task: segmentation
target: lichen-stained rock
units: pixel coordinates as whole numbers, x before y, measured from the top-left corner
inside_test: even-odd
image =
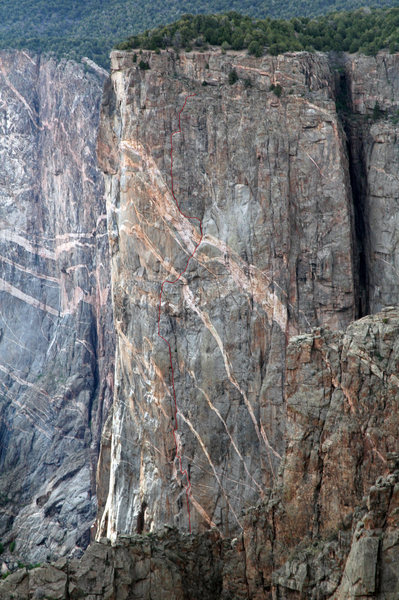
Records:
[[[0,56],[0,308],[0,538],[6,549],[6,561],[13,563],[17,558],[35,562],[85,547],[89,540],[89,528],[96,515],[95,473],[100,437],[105,415],[112,397],[113,361],[113,335],[106,219],[102,176],[96,165],[95,146],[100,102],[104,77],[72,62],[58,62],[21,51],[1,51]],[[15,540],[14,554],[9,552],[9,544]]]
[[[98,145],[100,164],[105,171],[117,344],[116,391],[113,416],[109,482],[99,469],[101,496],[110,488],[98,535],[116,536],[117,532],[149,531],[167,522],[187,531],[189,514],[186,505],[187,471],[191,481],[190,509],[193,532],[215,525],[225,536],[242,530],[241,510],[261,500],[275,477],[284,447],[285,411],[283,397],[285,349],[288,336],[321,324],[340,329],[353,319],[355,312],[353,277],[351,202],[348,167],[342,133],[335,110],[333,78],[326,56],[305,53],[257,59],[242,55],[213,52],[182,54],[178,57],[173,52],[145,53],[139,58],[150,63],[150,70],[141,70],[132,53],[115,51],[112,56],[112,86],[104,96]],[[168,347],[158,334],[159,299],[162,281],[176,279],[200,240],[199,223],[179,213],[171,188],[171,133],[179,129],[178,116],[187,96],[191,94],[181,115],[181,133],[173,136],[173,191],[184,215],[202,220],[203,240],[178,283],[164,285],[160,315],[160,334],[170,342],[178,409],[176,443],[173,438],[174,415]],[[229,86],[228,75],[234,67],[240,81]],[[280,97],[269,88],[278,84],[284,89]]]

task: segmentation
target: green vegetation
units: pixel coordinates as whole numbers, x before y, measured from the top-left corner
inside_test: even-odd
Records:
[[[9,549],[11,553],[14,552],[16,543],[14,539],[10,544],[9,547]]]
[[[279,84],[275,85],[273,83],[270,87],[270,91],[273,91],[274,93],[277,97],[281,97],[282,91],[282,86]]]
[[[6,493],[0,492],[0,506],[6,505],[10,500]]]
[[[228,79],[230,85],[232,85],[238,81],[238,77],[237,73],[235,69],[232,69],[229,74]]]
[[[135,0],[84,0],[0,0],[0,48],[27,48],[37,51],[50,52],[59,57],[64,56],[77,59],[87,56],[107,68],[109,51],[114,45],[127,37],[164,23],[170,23],[186,13],[202,14],[209,13],[221,13],[232,10],[248,15],[249,19],[258,18],[285,19],[295,17],[313,18],[333,11],[350,10],[368,6],[381,8],[397,5],[396,0],[198,0]],[[259,46],[264,41],[254,39],[260,44],[252,44],[251,51],[255,55],[260,52]],[[315,25],[315,31],[311,34],[313,38],[320,36]],[[247,49],[249,42],[244,39],[240,44]],[[190,49],[190,44],[182,46]]]
[[[21,569],[26,568],[27,570],[31,570],[37,568],[41,566],[41,563],[37,563],[33,564],[32,563],[28,564],[25,564],[21,562],[18,562],[18,568]],[[9,571],[1,575],[1,579],[5,579],[10,575],[12,574],[12,571]]]
[[[19,561],[18,563],[18,567],[19,569],[26,568],[27,570],[31,570],[37,568],[41,566],[41,563],[37,563],[33,564],[32,563],[26,564]]]
[[[142,70],[146,70],[150,69],[150,66],[148,62],[143,60],[140,60],[139,64],[139,68]]]
[[[0,542],[0,556],[4,551],[4,547],[3,543]]]
[[[133,36],[117,46],[120,49],[142,48],[152,50],[170,47],[177,49],[188,48],[203,49],[211,46],[221,46],[223,52],[227,49],[238,50],[247,49],[249,54],[260,56],[266,51],[270,54],[275,55],[290,51],[335,51],[360,52],[372,55],[385,48],[392,52],[399,52],[399,8],[385,9],[360,9],[353,12],[338,12],[313,19],[302,17],[289,20],[255,19],[232,11],[219,15],[185,15],[173,24],[146,31],[139,35]]]
[[[395,125],[399,123],[399,110],[396,110],[392,116],[391,115],[391,120],[394,125],[395,123]],[[383,320],[384,324],[385,322],[389,322],[389,320],[384,318]]]

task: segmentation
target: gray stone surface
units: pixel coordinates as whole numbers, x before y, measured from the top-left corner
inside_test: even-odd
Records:
[[[167,598],[201,600],[213,600],[220,597],[222,585],[221,566],[221,554],[222,542],[216,533],[209,533],[203,536],[189,537],[174,531],[167,531],[162,535],[149,537],[145,536],[122,537],[112,546],[105,540],[100,543],[92,543],[80,561],[73,559],[29,570],[21,570],[11,575],[4,581],[0,583],[0,600],[30,600],[34,598],[47,598],[53,600],[116,600],[163,600]]]
[[[0,351],[3,390],[0,462],[4,509],[0,516],[7,564],[12,565],[8,542],[16,538],[16,551],[40,560],[50,553],[81,553],[95,507],[91,494],[101,427],[102,437],[98,477],[98,543],[93,543],[84,556],[10,574],[0,585],[0,598],[119,599],[204,598],[226,600],[352,600],[369,597],[390,600],[399,597],[398,368],[399,313],[395,306],[347,325],[356,316],[397,303],[397,124],[398,97],[397,56],[345,57],[337,68],[336,58],[303,53],[257,59],[238,53],[143,54],[152,69],[141,72],[129,53],[114,52],[112,79],[103,97],[98,153],[105,176],[117,345],[116,386],[113,410],[102,429],[112,384],[109,288],[102,182],[92,156],[102,73],[89,75],[75,65],[41,61],[25,53],[2,53],[3,132],[6,185],[2,190],[2,317]],[[173,403],[168,347],[157,335],[160,285],[165,278],[173,279],[182,271],[200,239],[198,225],[178,213],[171,191],[170,139],[186,96],[194,92],[181,116],[182,133],[174,136],[174,192],[185,214],[202,219],[204,237],[179,284],[165,286],[159,331],[170,341],[178,408],[177,449],[173,439]],[[191,468],[189,503],[193,536],[188,536],[185,469]],[[346,92],[347,115],[337,116],[335,103],[341,90]],[[233,65],[240,79],[234,86],[227,83]],[[154,534],[165,522],[179,529]],[[280,99],[269,88],[278,83],[283,87]],[[383,113],[373,116],[377,100]]]
[[[332,600],[352,600],[368,597],[384,600],[393,600],[399,596],[399,489],[399,469],[387,476],[378,478],[375,484],[370,490],[367,500],[367,511],[362,519],[355,525],[351,548],[344,570],[340,585]]]
[[[144,72],[133,62],[132,54],[115,51],[112,58],[112,88],[104,97],[98,146],[100,160],[106,179],[117,347],[116,386],[110,451],[100,472],[100,496],[105,496],[110,471],[109,495],[100,519],[99,535],[115,536],[119,532],[150,531],[168,522],[188,531],[187,478],[182,472],[190,469],[190,509],[193,532],[216,526],[225,536],[242,530],[241,510],[259,501],[275,477],[284,447],[285,413],[283,387],[286,342],[291,335],[321,324],[336,328],[345,327],[355,315],[349,174],[343,136],[335,109],[333,76],[326,56],[301,54],[256,59],[239,54],[189,53],[176,58],[173,52],[143,55],[152,68]],[[166,285],[162,299],[160,332],[171,344],[178,409],[177,453],[182,459],[181,469],[173,438],[173,405],[168,347],[156,332],[161,281],[177,278],[200,239],[198,223],[179,214],[171,192],[170,134],[178,129],[178,114],[190,93],[181,118],[182,133],[174,136],[173,170],[175,195],[185,215],[202,219],[203,239],[183,278],[176,285]],[[235,85],[228,85],[228,74],[234,66],[240,79]],[[278,82],[284,89],[280,99],[268,88]],[[253,87],[246,87],[242,81],[249,76]]]
[[[399,167],[397,148],[399,136],[398,112],[399,106],[399,56],[380,52],[375,58],[355,55],[347,58],[346,67],[346,74],[351,113],[349,118],[352,122],[351,129],[355,139],[349,140],[352,145],[353,162],[357,165],[357,177],[363,180],[362,198],[356,198],[363,215],[365,227],[363,232],[367,273],[366,282],[368,298],[367,312],[374,313],[387,306],[397,304],[399,295],[399,222],[398,199]]]
[[[397,372],[398,356],[399,309],[388,309],[375,316],[361,319],[339,334],[320,329],[293,339],[288,348],[287,375],[287,449],[276,485],[267,494],[263,502],[241,514],[245,531],[232,538],[222,538],[216,529],[200,534],[189,535],[165,526],[163,533],[116,537],[113,543],[104,538],[90,546],[81,559],[60,559],[57,563],[36,569],[18,571],[0,582],[0,600],[29,599],[45,590],[46,596],[64,600],[96,599],[101,600],[200,600],[356,600],[360,599],[393,600],[399,596],[398,562],[399,558],[399,451],[397,439],[399,404]],[[377,448],[372,443],[373,427],[386,433]],[[316,392],[321,381],[325,399]],[[352,407],[351,400],[356,394],[360,401]],[[378,355],[385,344],[382,359]],[[380,453],[376,461],[374,449]]]
[[[113,336],[107,236],[102,176],[96,165],[95,148],[99,109],[104,77],[71,62],[56,63],[22,51],[1,51],[0,56],[0,389],[0,538],[6,549],[5,560],[12,562],[19,558],[32,562],[83,549],[89,541],[89,529],[96,515],[95,474],[102,424],[112,397],[113,365]],[[8,544],[15,540],[15,550],[10,554]]]

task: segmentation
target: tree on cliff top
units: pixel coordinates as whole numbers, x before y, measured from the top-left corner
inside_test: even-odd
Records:
[[[366,6],[384,7],[397,5],[397,0],[195,0],[142,0],[141,2],[129,0],[87,0],[83,1],[69,0],[0,0],[0,48],[27,48],[37,51],[51,52],[57,56],[65,56],[78,59],[85,55],[107,68],[109,52],[113,45],[127,37],[164,23],[169,23],[179,18],[185,13],[206,14],[235,10],[247,15],[250,22],[255,18],[272,18],[277,19],[297,17],[311,18],[334,11],[354,9]],[[222,42],[226,40],[233,49],[240,50],[253,41],[263,43],[259,36],[254,36],[248,41],[240,30],[226,22]],[[278,37],[272,44],[274,53],[284,50],[284,38]],[[216,44],[212,24],[205,33],[208,43]],[[187,32],[183,32],[182,36],[187,38]],[[156,47],[160,47],[159,42],[155,40]],[[378,47],[382,40],[377,40]],[[260,52],[254,49],[254,54]]]
[[[360,9],[353,12],[338,12],[313,19],[302,17],[289,20],[256,19],[231,11],[225,14],[201,15],[184,14],[177,22],[130,37],[116,48],[127,49],[139,48],[155,50],[171,47],[173,41],[178,39],[179,43],[173,43],[176,50],[184,48],[201,50],[210,46],[221,46],[224,52],[228,47],[234,50],[248,49],[248,53],[260,57],[264,51],[274,55],[290,51],[332,51],[361,52],[367,54],[375,54],[381,49],[387,49],[393,52],[399,51],[399,8],[370,10]]]

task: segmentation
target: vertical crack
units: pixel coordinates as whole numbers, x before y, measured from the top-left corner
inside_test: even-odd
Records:
[[[343,123],[347,139],[348,162],[353,205],[353,240],[354,280],[356,303],[355,319],[369,314],[369,240],[367,206],[367,190],[368,186],[366,162],[364,154],[364,130],[361,123],[355,122],[345,116]]]
[[[350,193],[352,201],[352,211],[353,271],[355,298],[355,318],[358,319],[369,314],[369,240],[367,200],[368,196],[368,182],[365,152],[365,140],[370,126],[365,118],[360,115],[354,115],[353,110],[350,80],[346,68],[344,57],[330,56],[331,67],[335,76],[335,91],[336,107],[346,138],[346,149],[350,182]]]

